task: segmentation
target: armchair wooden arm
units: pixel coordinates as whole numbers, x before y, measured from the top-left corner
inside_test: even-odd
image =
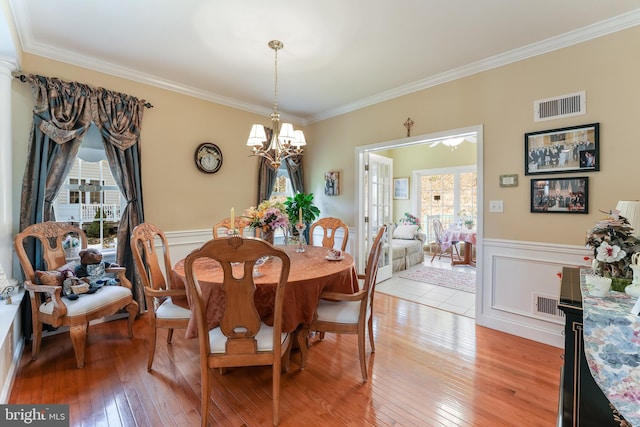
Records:
[[[320,295],[320,299],[335,301],[361,301],[367,295],[367,291],[361,290],[353,294],[347,294],[335,292],[324,292]]]
[[[51,301],[53,305],[53,311],[51,315],[51,326],[56,327],[62,325],[61,318],[67,315],[67,309],[66,304],[61,300],[62,286],[40,285],[34,285],[31,281],[27,280],[24,283],[25,289],[29,291],[32,304],[40,305],[40,299],[35,295],[40,294],[47,294],[47,299]]]
[[[158,298],[164,297],[179,296],[186,296],[186,290],[178,288],[176,289],[164,289],[158,290],[147,288],[145,288],[145,295]]]
[[[110,273],[114,275],[116,279],[120,280],[120,285],[132,290],[132,286],[131,282],[127,279],[126,274],[126,267],[110,267],[105,269],[105,273]]]

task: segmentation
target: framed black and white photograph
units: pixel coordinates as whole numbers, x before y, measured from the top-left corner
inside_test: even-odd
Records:
[[[525,133],[524,139],[525,145],[525,175],[562,173],[599,171],[600,158],[599,153],[599,122],[586,125],[562,128],[536,132]]]
[[[550,213],[565,213],[588,214],[588,177],[575,177],[573,178],[539,179],[531,179],[531,212]]]
[[[394,178],[393,181],[394,186],[393,199],[409,199],[409,177],[403,178]]]

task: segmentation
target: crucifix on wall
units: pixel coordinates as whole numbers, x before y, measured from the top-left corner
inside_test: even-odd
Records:
[[[406,118],[408,119],[404,122],[404,126],[407,130],[407,137],[411,136],[410,135],[411,127],[412,127],[414,123],[410,118]]]

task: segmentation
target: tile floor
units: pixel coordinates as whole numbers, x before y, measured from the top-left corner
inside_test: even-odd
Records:
[[[429,284],[402,278],[395,275],[389,279],[376,285],[376,291],[447,311],[475,319],[475,301],[476,295],[471,293]],[[425,260],[424,265],[451,270],[452,268],[461,271],[476,273],[476,268],[469,266],[456,265],[454,268],[450,263],[450,259],[444,257],[440,260],[437,258],[431,263],[431,256],[425,255]]]

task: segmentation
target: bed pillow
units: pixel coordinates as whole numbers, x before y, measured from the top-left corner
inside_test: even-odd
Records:
[[[396,239],[409,240],[413,240],[418,229],[418,225],[409,225],[401,224],[396,227],[393,232],[392,238]]]

